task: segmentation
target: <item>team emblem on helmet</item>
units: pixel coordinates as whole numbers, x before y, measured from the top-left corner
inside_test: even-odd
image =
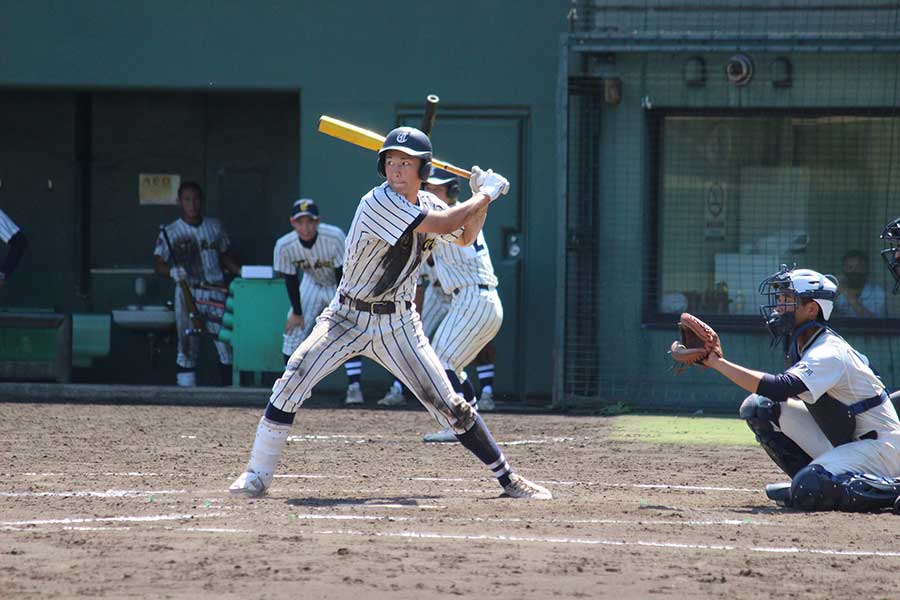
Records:
[[[408,138],[408,133],[404,131],[399,133],[396,138],[397,142],[402,144],[406,142]]]

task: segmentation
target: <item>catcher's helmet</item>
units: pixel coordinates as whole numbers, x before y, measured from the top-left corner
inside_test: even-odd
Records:
[[[443,185],[447,186],[447,194],[452,200],[457,200],[460,194],[460,186],[457,177],[448,171],[436,167],[432,167],[431,172],[426,182],[433,185]]]
[[[759,293],[767,297],[767,303],[760,306],[760,313],[766,320],[766,325],[773,336],[773,345],[792,334],[795,322],[794,311],[784,310],[788,307],[798,308],[798,298],[808,298],[816,302],[821,310],[822,321],[826,321],[830,318],[837,293],[837,279],[832,275],[825,275],[809,269],[788,269],[787,265],[782,265],[780,270],[762,281],[759,288]],[[791,291],[790,300],[785,297],[785,291]]]
[[[885,240],[889,246],[880,252],[882,257],[885,261],[888,269],[895,280],[893,294],[900,292],[900,259],[897,258],[898,250],[900,250],[900,217],[886,224],[879,238]]]
[[[431,171],[432,145],[430,140],[424,132],[411,127],[398,127],[388,133],[378,155],[377,170],[382,177],[386,177],[385,166],[385,152],[392,150],[399,151],[421,160],[419,171],[419,178],[424,181],[428,178]]]

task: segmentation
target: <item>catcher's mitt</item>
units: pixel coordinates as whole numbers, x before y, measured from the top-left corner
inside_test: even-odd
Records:
[[[670,353],[676,364],[675,369],[679,372],[691,365],[700,365],[706,360],[710,353],[714,353],[721,358],[723,354],[721,343],[718,334],[708,325],[701,320],[688,313],[683,313],[680,318],[679,325],[681,339],[673,342],[670,349]]]

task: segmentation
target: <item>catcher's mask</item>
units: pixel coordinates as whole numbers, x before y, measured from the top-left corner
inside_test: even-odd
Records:
[[[895,281],[893,293],[897,295],[900,290],[900,259],[896,256],[900,250],[900,218],[892,221],[885,226],[880,236],[889,246],[881,251],[881,255],[885,262],[888,269]]]
[[[822,321],[827,321],[831,314],[837,291],[837,279],[832,275],[826,275],[807,269],[788,269],[786,265],[782,265],[780,270],[762,281],[759,288],[759,293],[767,298],[767,303],[760,306],[760,313],[765,320],[766,326],[772,335],[772,347],[782,342],[787,346],[795,329],[795,311],[799,306],[799,298],[808,298],[814,300],[820,307]]]

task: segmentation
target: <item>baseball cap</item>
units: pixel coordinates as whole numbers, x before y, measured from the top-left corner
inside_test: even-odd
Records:
[[[308,198],[302,198],[295,201],[292,206],[291,219],[296,219],[303,216],[308,216],[318,220],[319,218],[319,211],[317,206],[313,200]]]

